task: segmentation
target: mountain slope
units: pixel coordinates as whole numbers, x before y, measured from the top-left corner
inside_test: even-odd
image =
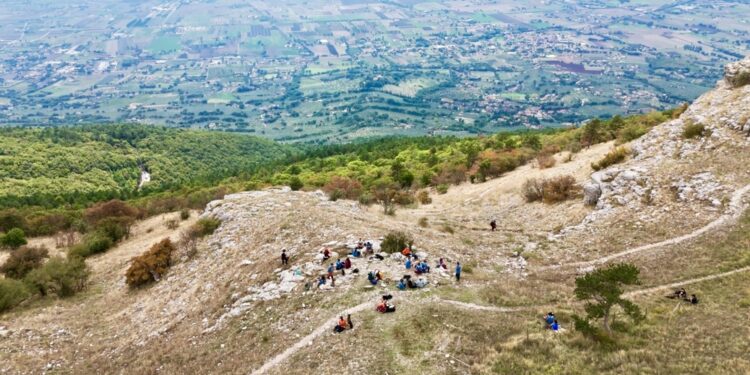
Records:
[[[0,317],[0,372],[38,373],[53,369],[63,373],[330,373],[365,374],[404,373],[747,373],[750,365],[746,355],[750,298],[750,213],[750,184],[748,128],[750,85],[737,87],[721,81],[715,90],[702,96],[678,119],[659,125],[644,137],[628,145],[635,153],[623,162],[594,173],[589,164],[603,157],[614,145],[601,144],[574,154],[569,162],[567,152],[556,155],[558,165],[542,171],[527,165],[486,183],[462,185],[434,198],[432,204],[399,210],[395,216],[383,216],[381,207],[366,207],[350,201],[330,201],[320,192],[293,192],[285,188],[235,194],[209,204],[202,215],[221,219],[221,227],[201,244],[195,257],[177,262],[162,281],[141,290],[129,290],[123,282],[128,258],[164,236],[176,236],[179,230],[164,230],[159,218],[140,224],[132,238],[109,252],[86,260],[95,272],[88,292],[72,299],[36,302]],[[648,316],[641,326],[620,325],[615,349],[601,349],[572,330],[572,315],[583,310],[573,297],[575,275],[614,260],[628,260],[641,268],[642,285],[628,291],[628,297],[643,307]],[[326,246],[339,254],[362,238],[372,240],[378,249],[381,236],[400,229],[413,235],[417,252],[433,266],[438,258],[464,263],[464,277],[457,284],[450,272],[432,268],[427,289],[399,291],[393,285],[406,271],[398,255],[381,260],[354,260],[359,272],[337,277],[335,287],[305,288],[326,270],[318,252]],[[578,183],[588,185],[587,193],[596,192],[596,207],[586,207],[581,198],[556,204],[525,203],[521,189],[526,177],[572,174]],[[671,288],[683,285],[702,299],[695,307],[661,297]],[[541,315],[555,310],[565,331],[557,335],[541,329]],[[381,294],[392,293],[398,310],[393,314],[379,314],[373,310]],[[355,330],[332,334],[332,321],[345,312],[352,313]],[[688,124],[704,124],[704,135],[687,139],[683,132]],[[374,269],[382,272],[386,283],[372,288],[365,275]],[[278,257],[284,247],[292,257],[290,268],[281,267]],[[489,219],[498,218],[499,231],[488,231]],[[738,70],[750,72],[749,58]]]

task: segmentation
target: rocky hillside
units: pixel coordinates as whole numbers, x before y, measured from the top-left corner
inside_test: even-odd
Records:
[[[165,229],[164,222],[170,215],[139,222],[130,238],[110,252],[87,259],[94,275],[87,292],[70,299],[40,301],[0,316],[0,373],[159,373],[168,374],[327,373],[364,374],[425,373],[748,373],[747,345],[750,296],[750,217],[745,213],[750,195],[750,87],[740,77],[750,73],[750,59],[727,67],[726,79],[691,105],[679,118],[658,126],[643,137],[625,146],[633,151],[625,161],[595,172],[590,167],[613,149],[613,143],[598,145],[572,155],[566,152],[556,155],[557,165],[544,170],[528,165],[486,183],[461,185],[442,195],[432,194],[433,203],[399,210],[394,217],[381,214],[381,207],[366,207],[350,201],[331,201],[322,193],[275,189],[230,195],[209,204],[201,215],[222,220],[219,228],[199,244],[196,255],[180,257],[163,279],[149,287],[131,291],[123,280],[130,259],[165,237],[176,238],[189,222],[176,229]],[[582,310],[573,297],[574,277],[601,265],[625,259],[641,267],[642,284],[627,294],[648,313],[642,325],[627,329],[614,350],[598,348],[572,329],[572,315]],[[413,237],[417,254],[431,265],[432,272],[420,276],[405,268],[400,254],[354,259],[351,268],[319,288],[315,280],[327,271],[320,251],[329,248],[335,261],[360,241],[370,241],[378,254],[384,235],[401,230]],[[522,196],[525,180],[569,174],[584,188],[585,196],[555,204],[527,203]],[[681,306],[661,296],[679,285],[701,295],[702,304]],[[564,329],[559,335],[541,329],[540,317],[550,309],[556,312]],[[382,294],[393,294],[397,312],[381,315],[373,310]],[[356,328],[340,334],[331,333],[336,318],[351,313]],[[406,273],[427,286],[400,292],[395,284]],[[460,283],[451,276],[456,261],[465,265]],[[384,280],[373,286],[366,278],[369,271],[379,271]],[[282,266],[279,257],[283,248],[291,257],[289,266]],[[488,231],[491,219],[498,220],[498,232]],[[448,263],[448,271],[435,266],[441,257]]]

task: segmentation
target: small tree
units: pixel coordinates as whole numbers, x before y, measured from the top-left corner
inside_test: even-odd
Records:
[[[372,193],[373,197],[378,203],[382,205],[385,214],[391,215],[395,213],[395,204],[397,203],[397,199],[399,195],[399,189],[397,185],[391,184],[380,184],[373,189]]]
[[[640,308],[632,302],[622,298],[622,285],[639,285],[639,270],[635,265],[624,263],[609,266],[605,268],[596,270],[581,277],[576,278],[576,287],[574,293],[579,300],[586,301],[585,308],[588,320],[602,319],[602,324],[606,332],[611,335],[610,318],[613,306],[619,305],[630,318],[636,323],[640,322],[643,318]],[[588,322],[581,322],[581,318],[577,318],[577,322],[584,326]]]
[[[16,249],[23,245],[27,244],[27,242],[24,231],[19,228],[13,228],[4,235],[0,236],[0,246],[8,247],[12,249]]]
[[[299,177],[295,176],[293,176],[290,180],[289,185],[291,189],[291,190],[296,191],[301,190],[304,186],[304,184]]]

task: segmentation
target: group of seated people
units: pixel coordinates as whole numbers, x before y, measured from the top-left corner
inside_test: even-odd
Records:
[[[693,293],[689,298],[685,289],[684,288],[680,288],[680,289],[675,290],[673,294],[668,295],[667,298],[674,299],[679,299],[684,301],[689,302],[692,304],[698,304],[698,300],[697,296]]]
[[[550,329],[554,331],[559,331],[560,327],[558,322],[555,316],[552,312],[550,312],[544,317],[545,327],[546,329]]]
[[[363,242],[361,238],[355,247],[351,252],[350,255],[356,258],[363,257],[363,250],[365,255],[370,255],[374,253],[373,244],[369,241]]]
[[[335,269],[337,270],[350,269],[352,265],[351,261],[348,257],[343,261],[340,260],[342,259],[338,259],[335,264]]]
[[[392,313],[396,311],[396,307],[389,301],[392,299],[392,295],[384,295],[381,300],[378,304],[375,310],[381,313]]]
[[[415,280],[417,281],[412,280],[411,275],[405,275],[398,281],[397,287],[399,290],[412,289],[423,288],[427,285],[428,281],[423,278],[419,278]]]
[[[383,276],[379,270],[375,270],[377,271],[370,271],[368,274],[368,281],[373,285],[377,285],[379,281],[383,280]]]

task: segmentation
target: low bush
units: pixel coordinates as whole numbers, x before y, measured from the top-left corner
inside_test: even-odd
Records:
[[[7,311],[21,303],[31,295],[24,283],[20,281],[12,279],[0,279],[0,313]]]
[[[439,194],[445,194],[448,192],[449,186],[446,184],[441,184],[436,186],[436,190],[438,193]]]
[[[0,235],[0,246],[9,248],[16,249],[23,245],[27,244],[27,242],[24,231],[19,228],[13,228],[3,235]]]
[[[182,221],[189,219],[191,214],[190,215],[190,210],[186,209],[182,209],[180,212],[180,220],[184,220]]]
[[[401,252],[405,248],[410,246],[413,244],[413,240],[408,234],[398,231],[400,232],[392,232],[386,235],[381,245],[381,250],[387,253],[394,253]]]
[[[705,135],[708,135],[708,131],[703,124],[697,123],[699,124],[689,122],[684,125],[683,130],[682,137],[686,139],[691,139],[701,137]]]
[[[545,169],[553,167],[556,163],[556,161],[553,155],[545,153],[541,153],[536,158],[539,169]]]
[[[527,202],[532,202],[539,201],[543,199],[543,180],[535,178],[530,179],[526,180],[522,187],[523,196]]]
[[[3,273],[6,277],[16,279],[23,279],[28,273],[42,265],[45,259],[49,257],[48,249],[41,247],[22,247],[12,252],[10,256],[0,268],[0,273]]]
[[[110,217],[99,221],[95,227],[95,232],[100,234],[110,239],[112,243],[116,243],[129,236],[131,227],[135,219],[128,217]]]
[[[98,232],[94,232],[85,236],[80,244],[73,246],[68,252],[68,258],[86,258],[95,254],[102,253],[111,248],[114,244],[111,238],[105,234]]]
[[[648,132],[650,128],[643,124],[639,123],[629,123],[619,130],[617,137],[617,143],[620,144],[629,142],[639,138]]]
[[[156,244],[143,254],[131,259],[131,264],[126,273],[126,283],[132,288],[139,287],[152,282],[159,281],[167,271],[171,263],[172,255],[175,250],[175,248],[171,241],[167,238]]]
[[[580,188],[576,183],[575,178],[569,175],[559,176],[548,179],[545,180],[543,184],[543,201],[546,203],[554,203],[563,201],[574,198],[578,195]]]
[[[599,161],[591,164],[592,169],[596,171],[603,169],[615,164],[623,162],[630,153],[629,149],[625,147],[618,147],[611,151],[606,155]]]
[[[165,224],[166,228],[170,230],[174,230],[178,228],[179,226],[179,221],[176,219],[170,219],[165,222]]]
[[[417,198],[420,204],[430,204],[432,203],[432,199],[430,196],[428,191],[423,190],[418,193]]]
[[[62,298],[71,296],[83,289],[89,274],[83,259],[79,257],[75,257],[66,259],[61,257],[51,257],[43,266],[32,271],[24,278],[25,282],[33,289],[43,296],[54,294]]]
[[[559,176],[546,179],[539,179],[533,178],[526,181],[522,188],[524,197],[527,202],[543,201],[546,203],[555,203],[574,198],[579,194],[580,188],[576,183],[574,177],[568,175],[563,176]]]
[[[301,190],[304,186],[304,184],[300,178],[296,176],[293,176],[289,181],[289,186],[293,191],[297,191]]]
[[[211,217],[207,217],[199,220],[191,227],[191,231],[195,234],[196,237],[202,237],[213,234],[217,228],[221,225],[221,220]]]

